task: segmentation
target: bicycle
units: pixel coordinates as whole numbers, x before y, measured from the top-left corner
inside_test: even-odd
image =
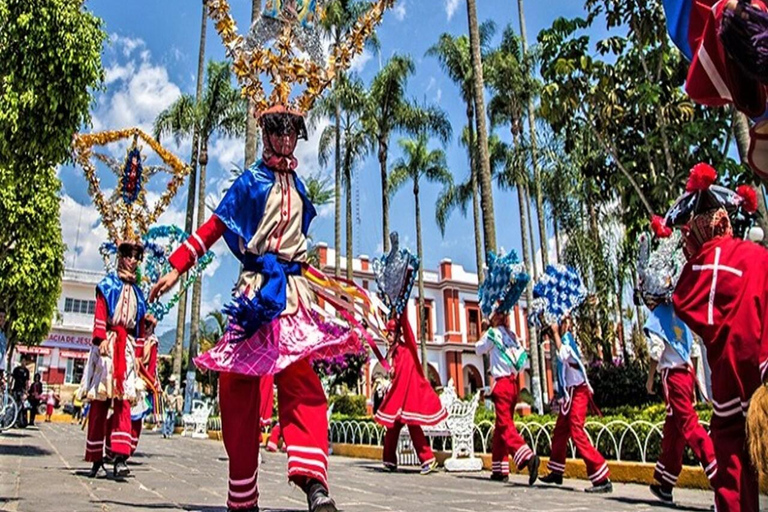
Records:
[[[0,433],[10,428],[16,424],[20,411],[19,405],[9,390],[9,387],[4,377],[0,381],[0,387],[2,387],[2,398],[0,402]]]

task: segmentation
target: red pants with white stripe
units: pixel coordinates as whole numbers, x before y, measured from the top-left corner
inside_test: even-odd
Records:
[[[143,420],[139,419],[140,420],[131,420],[131,428],[130,432],[131,436],[131,445],[130,456],[133,456],[137,448],[143,425]],[[111,434],[114,428],[113,415],[108,419],[108,429],[105,444],[105,452],[107,456],[114,457],[116,453],[112,451],[111,444]]]
[[[505,475],[509,474],[509,464],[508,458],[511,453],[517,469],[523,469],[534,454],[523,438],[519,435],[514,422],[514,413],[519,394],[519,384],[516,376],[509,376],[496,379],[491,396],[495,406],[496,416],[492,445],[492,472]]]
[[[714,480],[715,494],[715,507],[717,512],[759,512],[759,487],[757,473],[751,465],[750,457],[747,452],[745,420],[744,416],[740,413],[731,417],[723,418],[713,416],[711,424],[711,434],[714,445],[718,468],[717,475]]]
[[[662,371],[662,381],[667,407],[667,415],[663,430],[661,453],[654,472],[654,478],[664,487],[670,489],[675,486],[682,467],[683,452],[686,445],[690,447],[702,465],[708,478],[712,482],[718,470],[712,441],[704,428],[700,425],[698,416],[693,407],[696,385],[696,377],[691,368],[676,368]]]
[[[116,455],[130,456],[132,445],[130,406],[127,400],[116,400],[92,400],[89,410],[85,460],[89,462],[98,462],[103,459],[106,439],[108,434],[112,452]],[[108,419],[110,404],[112,405],[113,415]]]
[[[604,458],[592,444],[584,428],[585,420],[590,400],[590,391],[587,384],[566,388],[566,401],[560,411],[552,437],[552,450],[548,468],[554,474],[564,474],[568,442],[572,438],[578,454],[585,462],[589,479],[595,486],[604,482],[609,478],[609,469]]]
[[[304,359],[293,364],[275,376],[279,396],[278,415],[288,454],[288,479],[302,488],[309,478],[317,480],[327,487],[328,442],[327,403],[321,384],[308,361]],[[258,503],[257,471],[260,440],[260,405],[259,378],[229,373],[220,373],[220,400],[223,441],[229,457],[229,478],[227,506],[234,509],[252,507]]]
[[[434,454],[424,434],[421,426],[417,425],[407,425],[412,443],[421,464],[431,463],[435,458]],[[397,467],[397,450],[400,432],[404,424],[398,421],[393,427],[387,429],[384,440],[383,457],[383,462],[385,466],[392,467]]]

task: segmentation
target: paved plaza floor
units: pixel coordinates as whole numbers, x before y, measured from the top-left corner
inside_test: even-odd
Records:
[[[102,477],[92,480],[84,476],[90,465],[83,461],[84,434],[76,424],[41,424],[39,430],[12,430],[0,436],[0,509],[6,511],[35,512],[54,511],[69,512],[102,511],[182,511],[225,512],[227,459],[222,442],[176,437],[166,440],[158,433],[146,432],[141,439],[136,457],[129,462],[133,474],[121,482]],[[423,478],[411,467],[398,474],[384,473],[377,462],[333,456],[330,461],[331,487],[340,509],[346,512],[393,511],[423,512],[516,511],[615,511],[667,509],[652,498],[644,486],[616,484],[613,495],[593,496],[581,492],[589,483],[576,480],[566,481],[562,487],[537,486],[531,489],[525,483],[527,477],[513,476],[508,484],[490,482],[488,473],[459,474],[440,472]],[[305,511],[306,503],[302,492],[286,483],[286,458],[284,454],[265,454],[259,478],[262,511],[276,512]],[[712,493],[702,491],[678,490],[676,510],[709,511],[712,504]]]

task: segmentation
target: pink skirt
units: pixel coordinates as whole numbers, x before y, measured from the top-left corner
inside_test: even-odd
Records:
[[[352,329],[330,330],[318,323],[300,302],[295,314],[282,316],[263,326],[249,339],[236,343],[230,342],[231,334],[227,332],[214,348],[197,357],[194,361],[197,368],[220,372],[233,373],[250,376],[274,375],[296,362],[309,357],[311,360],[331,358],[343,354],[360,351],[361,347],[360,339]]]

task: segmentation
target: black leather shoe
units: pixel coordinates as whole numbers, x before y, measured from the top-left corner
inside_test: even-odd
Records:
[[[490,479],[493,481],[505,482],[505,483],[509,481],[509,476],[498,472],[493,472],[491,475]]]
[[[229,507],[227,508],[227,512],[259,512],[259,507],[257,506],[253,506],[255,507],[250,507],[242,509],[240,508],[233,508]]]
[[[115,459],[113,470],[113,474],[115,478],[122,478],[127,476],[130,474],[130,470],[126,464],[124,457],[119,457]]]
[[[103,465],[102,461],[97,461],[92,463],[92,466],[87,476],[90,478],[94,478],[98,476],[99,471],[103,466]]]
[[[309,512],[338,512],[338,510],[333,499],[329,497],[327,489],[319,482],[315,481],[312,481],[308,484],[306,494],[307,494],[308,506]]]
[[[584,489],[586,493],[592,493],[596,494],[605,493],[611,493],[613,490],[612,484],[610,480],[606,480],[603,482],[598,484],[594,484],[591,488]]]
[[[671,489],[667,489],[660,485],[652,484],[649,488],[651,493],[655,496],[662,501],[666,503],[673,503],[673,494]]]
[[[528,460],[527,466],[529,474],[529,478],[528,482],[530,487],[534,484],[538,478],[538,474],[540,463],[540,459],[536,454]]]
[[[550,472],[550,473],[544,476],[539,479],[541,482],[549,484],[562,485],[563,481],[563,475],[555,473]]]

